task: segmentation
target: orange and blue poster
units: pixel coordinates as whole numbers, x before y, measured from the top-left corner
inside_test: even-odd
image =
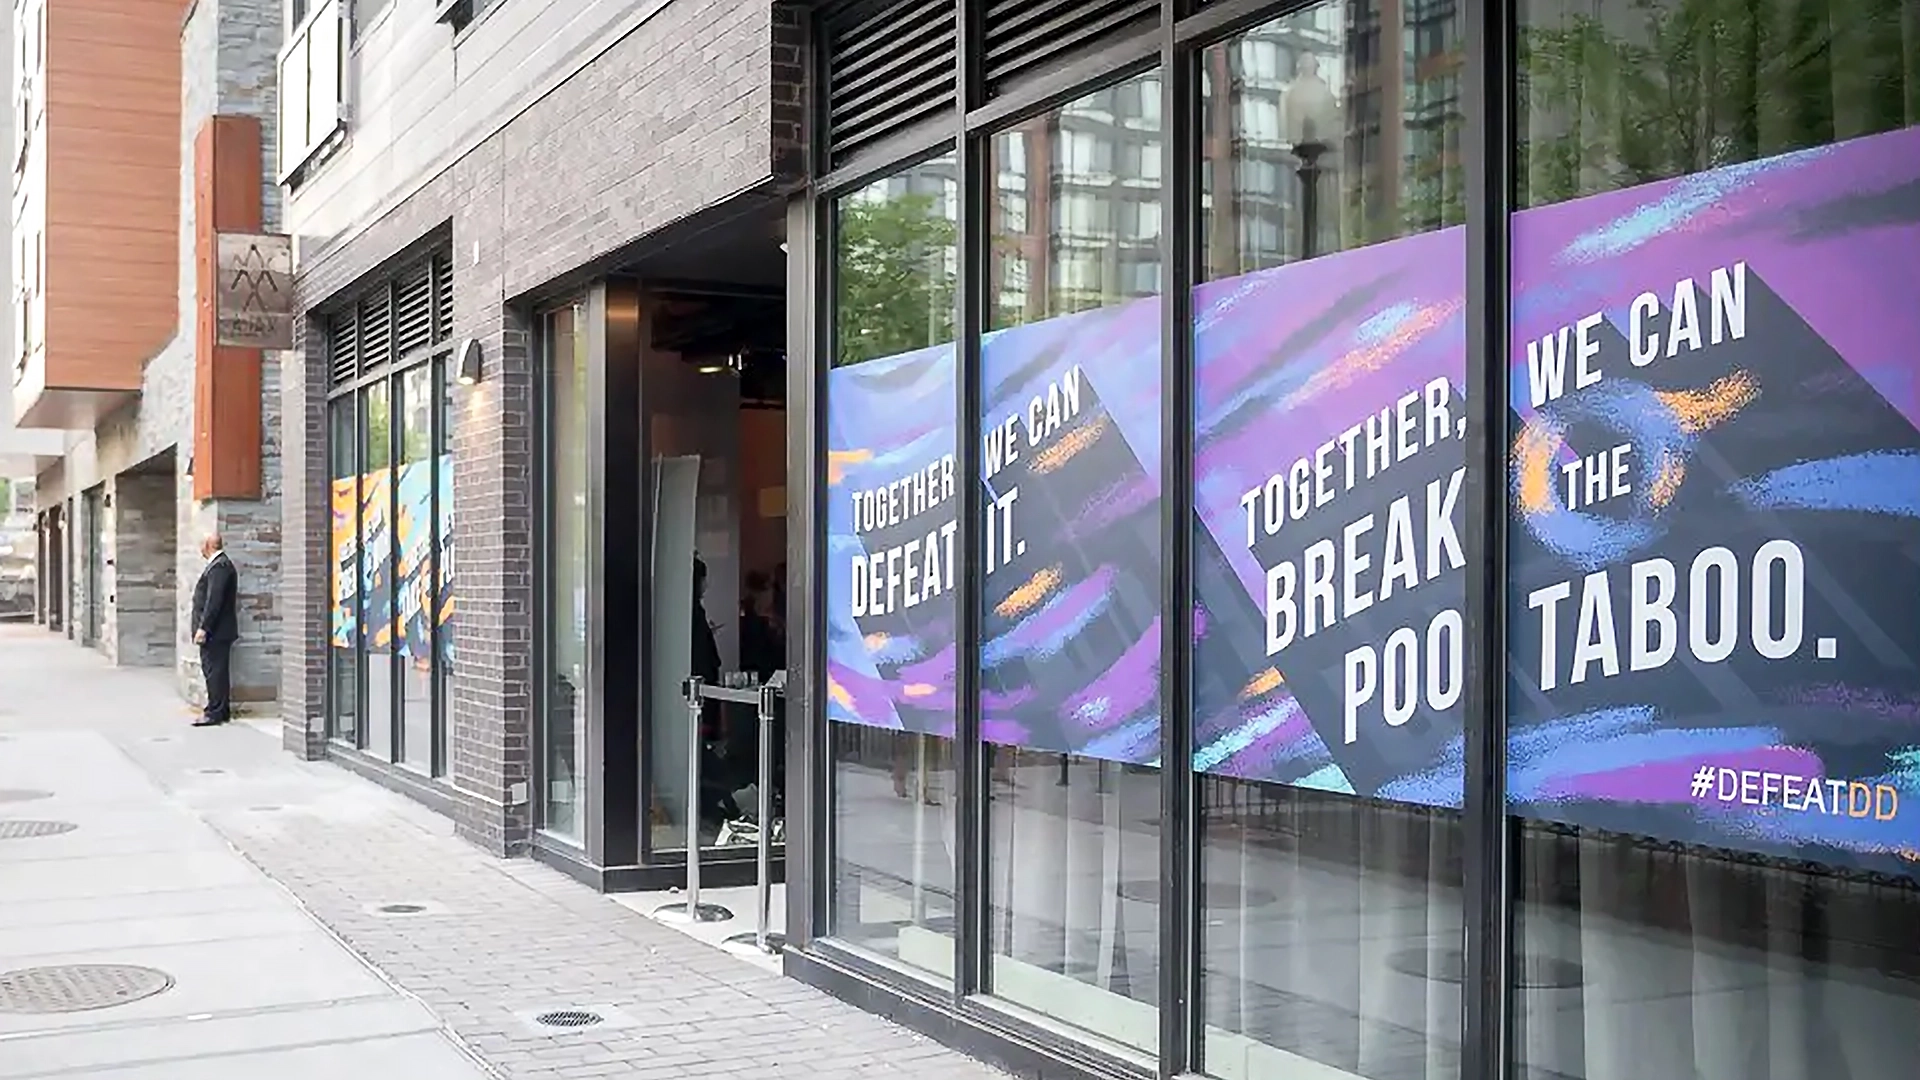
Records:
[[[356,515],[357,481],[355,477],[335,478],[331,483],[330,514],[330,644],[338,648],[351,648],[358,628],[358,576],[356,572],[359,548]]]

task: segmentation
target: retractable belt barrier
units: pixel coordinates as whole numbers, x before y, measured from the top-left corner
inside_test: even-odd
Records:
[[[696,676],[682,685],[690,718],[686,809],[687,851],[686,901],[661,908],[658,915],[678,921],[709,923],[732,919],[732,912],[719,905],[703,904],[700,899],[701,844],[699,839],[704,707],[708,701],[754,706],[757,721],[756,814],[752,830],[755,835],[757,904],[755,932],[727,938],[729,944],[748,945],[764,953],[778,953],[785,944],[781,936],[770,932],[771,898],[771,849],[775,830],[773,805],[774,759],[773,723],[785,685],[781,673],[765,684],[747,687],[713,685]]]

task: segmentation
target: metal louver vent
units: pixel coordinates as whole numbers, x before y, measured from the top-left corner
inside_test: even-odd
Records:
[[[992,96],[1044,64],[1058,60],[1069,54],[1156,24],[1158,7],[1156,0],[994,0],[987,7],[981,28],[984,40],[982,74],[988,96]]]
[[[956,83],[955,0],[883,0],[842,5],[824,16],[822,25],[827,57],[827,142],[830,168],[842,163],[855,151],[915,123],[948,112],[953,105]]]
[[[394,309],[395,313],[395,352],[398,357],[430,344],[433,336],[434,292],[428,264],[423,263],[406,271],[396,284]]]
[[[452,338],[453,328],[453,273],[452,260],[450,254],[437,254],[432,261],[432,271],[434,302],[434,316],[433,339],[437,342]]]
[[[336,316],[329,321],[327,334],[330,378],[332,384],[337,385],[352,381],[359,374],[358,347],[354,315],[350,312]]]
[[[360,301],[359,308],[359,349],[363,368],[371,368],[386,364],[392,359],[392,321],[389,303],[390,288],[381,287]]]

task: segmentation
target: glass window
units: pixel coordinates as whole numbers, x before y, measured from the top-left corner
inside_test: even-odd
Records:
[[[1920,54],[1909,0],[1765,0],[1723,7],[1687,0],[1522,1],[1513,285],[1508,781],[1518,840],[1514,1012],[1517,1074],[1528,1078],[1762,1080],[1909,1075],[1920,1024],[1920,817],[1919,655],[1920,531],[1909,494],[1920,489],[1920,363],[1915,220],[1920,220]]]
[[[990,252],[1030,252],[1052,270],[1048,280],[1031,280],[1024,305],[996,304],[992,330],[981,346],[986,546],[981,711],[990,769],[988,885],[991,993],[1006,1002],[1148,1052],[1158,1044],[1160,516],[1158,481],[1160,343],[1156,261],[1148,272],[1137,251],[1157,260],[1158,218],[1128,212],[1159,197],[1153,176],[1123,187],[1113,184],[1114,147],[1158,141],[1157,112],[1136,111],[1128,127],[1111,120],[1111,109],[1070,107],[992,139],[990,152],[996,172],[1031,168],[1063,211],[1060,229],[1035,237],[1000,215],[990,221]],[[1149,73],[1088,97],[1088,101],[1137,100],[1158,75]]]
[[[329,737],[351,743],[358,739],[359,696],[360,543],[359,510],[360,503],[359,448],[355,398],[346,396],[329,404],[329,462],[330,466],[329,533]]]
[[[432,452],[432,420],[436,403],[432,367],[423,363],[402,373],[394,380],[399,394],[398,461],[393,475],[397,509],[395,527],[396,636],[400,687],[400,761],[408,768],[430,774],[433,760],[432,649],[434,502],[434,464]]]
[[[951,979],[954,959],[954,789],[956,512],[954,419],[957,402],[953,340],[955,232],[952,221],[924,198],[903,192],[955,176],[956,161],[946,155],[870,185],[836,205],[835,349],[826,394],[830,456],[826,609],[828,711],[832,760],[832,932],[839,938],[928,975]]]
[[[584,778],[590,702],[588,694],[588,594],[593,558],[589,510],[591,397],[588,366],[589,345],[582,306],[576,305],[547,315],[544,357],[547,461],[546,584],[544,601],[546,620],[545,688],[542,697],[542,824],[548,832],[578,842],[583,840]]]
[[[434,604],[435,664],[435,707],[439,718],[436,730],[437,760],[443,773],[450,760],[448,741],[453,711],[451,694],[455,639],[453,616],[455,604],[455,497],[452,447],[455,421],[454,395],[457,384],[451,353],[436,360],[439,395],[439,414],[434,436],[436,518],[434,556],[435,600]]]
[[[1357,119],[1351,100],[1358,87],[1401,79],[1397,55],[1383,72],[1349,51],[1354,36],[1321,33],[1361,18],[1354,5],[1332,0],[1268,22],[1202,52],[1212,94],[1203,103],[1210,198],[1202,215],[1204,285],[1195,290],[1195,620],[1193,740],[1201,832],[1200,958],[1204,1072],[1222,1078],[1351,1076],[1375,1080],[1452,1080],[1460,1075],[1463,623],[1465,556],[1457,544],[1462,515],[1465,231],[1397,209],[1369,219],[1353,210],[1356,190],[1401,190],[1410,173],[1459,169],[1459,161],[1408,156],[1362,163],[1342,161]],[[1391,129],[1411,126],[1419,93],[1411,83],[1385,101]],[[1421,56],[1408,72],[1458,64],[1457,56]]]
[[[363,472],[361,488],[362,620],[365,708],[362,747],[382,761],[393,760],[395,617],[393,518],[392,417],[388,386],[383,382],[368,386],[362,393]]]

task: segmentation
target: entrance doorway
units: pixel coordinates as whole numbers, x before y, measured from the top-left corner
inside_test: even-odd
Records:
[[[84,571],[82,643],[89,647],[99,647],[102,639],[106,606],[103,539],[105,506],[105,493],[103,484],[84,491],[83,553]]]
[[[649,745],[645,811],[649,843],[657,851],[687,845],[689,738],[700,738],[702,763],[696,827],[703,847],[744,847],[758,800],[758,718],[750,705],[712,702],[703,707],[697,729],[679,688],[690,674],[712,685],[763,683],[785,668],[784,583],[786,560],[785,298],[783,290],[741,282],[680,282],[652,290],[641,395],[648,436],[648,543],[652,656],[643,737]],[[784,768],[776,755],[772,784],[775,814],[781,811]],[[775,746],[784,749],[783,732],[775,730]]]

